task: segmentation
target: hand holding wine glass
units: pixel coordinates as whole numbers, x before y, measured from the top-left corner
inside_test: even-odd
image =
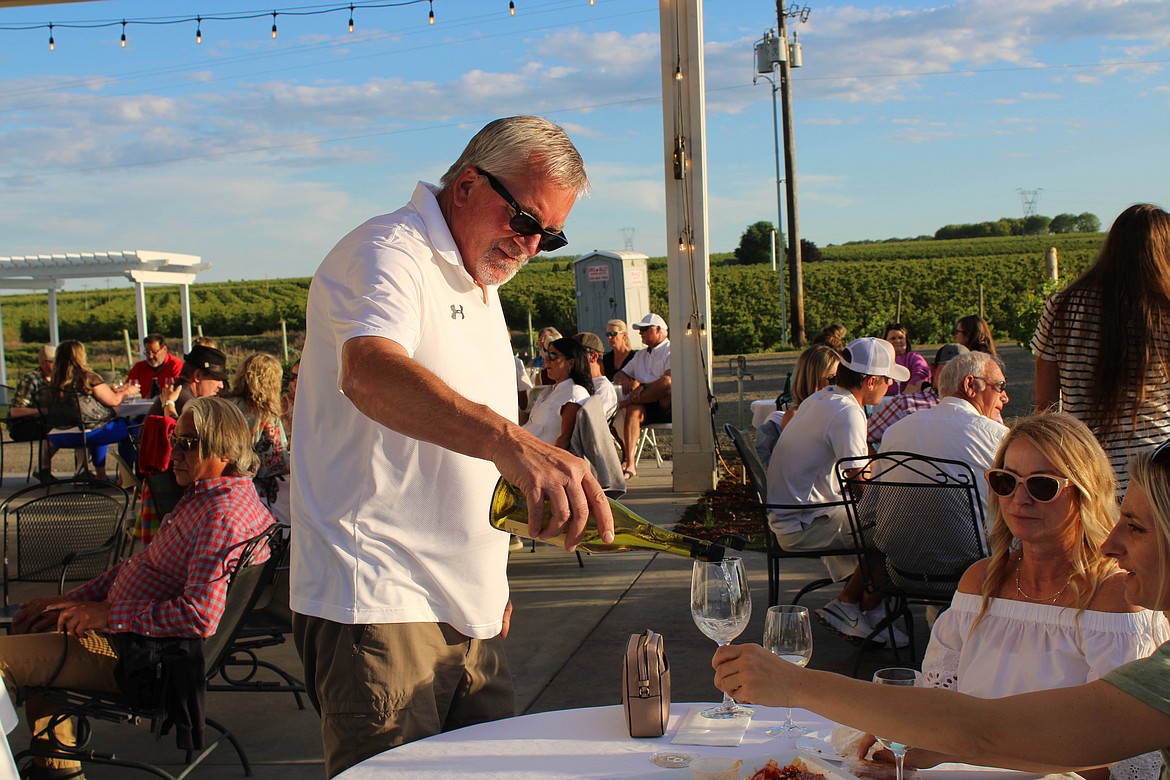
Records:
[[[916,686],[919,676],[919,671],[908,668],[892,667],[878,670],[874,675],[873,682],[877,684],[905,686]],[[879,735],[874,735],[882,745],[891,751],[895,757],[896,780],[903,780],[904,770],[904,759],[909,746],[886,738]]]
[[[795,605],[782,605],[769,608],[765,623],[763,643],[764,648],[786,661],[801,667],[806,666],[811,659],[812,649],[812,632],[809,612],[806,607]],[[792,721],[792,708],[787,708],[785,723],[764,731],[767,736],[795,735],[807,731]]]
[[[717,562],[695,561],[692,576],[691,599],[691,615],[701,632],[722,646],[728,644],[741,633],[749,621],[751,611],[750,592],[741,558],[725,558]],[[701,713],[705,718],[722,719],[752,716],[755,710],[738,705],[725,691],[722,704]]]

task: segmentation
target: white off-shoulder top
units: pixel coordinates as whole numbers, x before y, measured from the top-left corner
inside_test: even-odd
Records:
[[[973,633],[971,629],[982,603],[981,595],[956,592],[951,604],[936,620],[922,666],[922,680],[927,686],[948,688],[982,698],[998,698],[1027,692],[1078,685],[1099,679],[1118,666],[1149,655],[1170,637],[1170,627],[1162,613],[1148,610],[1130,613],[1112,613],[1087,610],[1079,614],[1072,608],[997,598],[991,601],[986,614]],[[1161,757],[1156,753],[1122,761],[1110,768],[1114,778],[1137,780],[1157,777]]]

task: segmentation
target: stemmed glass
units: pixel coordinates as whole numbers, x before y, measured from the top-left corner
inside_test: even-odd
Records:
[[[909,668],[892,667],[879,670],[873,674],[873,682],[878,684],[889,685],[908,686],[912,687],[916,685],[919,677],[919,671]],[[903,768],[904,758],[909,746],[902,743],[889,740],[879,735],[875,735],[880,743],[894,754],[896,770],[896,780],[903,780]]]
[[[700,631],[721,646],[726,645],[743,631],[749,621],[751,610],[750,594],[742,559],[732,557],[716,562],[695,561],[692,575],[691,596],[691,614]],[[700,712],[705,718],[724,719],[752,716],[754,710],[737,704],[728,693],[724,693],[722,704]]]
[[[788,662],[804,667],[810,662],[812,653],[812,634],[809,610],[805,607],[796,605],[782,605],[769,608],[766,616],[763,641],[764,648]],[[787,708],[784,724],[768,729],[764,733],[769,736],[794,735],[803,733],[807,730],[792,722],[792,708]]]

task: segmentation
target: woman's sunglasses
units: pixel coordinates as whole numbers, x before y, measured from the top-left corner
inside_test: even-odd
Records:
[[[606,334],[607,337],[615,337],[622,334],[622,332],[616,331],[607,331]]]
[[[198,436],[189,436],[170,434],[167,438],[172,449],[187,453],[191,452],[199,446],[200,440]]]
[[[547,362],[554,362],[566,359],[564,356],[558,353],[552,351],[548,351],[546,359]]]
[[[991,491],[997,495],[1006,498],[1012,496],[1018,485],[1022,483],[1030,497],[1037,502],[1046,503],[1054,501],[1071,483],[1071,479],[1047,474],[1037,474],[1024,478],[1007,469],[991,469],[985,472],[988,485]]]

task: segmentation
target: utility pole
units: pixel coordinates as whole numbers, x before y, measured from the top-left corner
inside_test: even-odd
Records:
[[[756,74],[753,78],[754,85],[760,77],[767,80],[771,86],[777,218],[772,238],[772,271],[779,272],[780,312],[782,341],[787,341],[788,320],[783,268],[784,247],[783,214],[784,207],[782,193],[783,179],[781,174],[777,100],[777,94],[779,90],[779,79],[776,73],[776,68],[782,56],[787,57],[786,48],[772,30],[768,30],[755,46],[756,66]]]
[[[800,50],[794,34],[790,56],[780,58],[780,88],[782,101],[785,177],[787,196],[789,285],[791,301],[791,341],[794,347],[802,347],[805,341],[803,282],[795,164],[795,143],[793,131],[790,73],[791,67],[800,67]],[[788,46],[788,20],[790,16],[806,22],[810,9],[805,5],[790,12],[786,9],[785,0],[776,0],[780,45]]]

